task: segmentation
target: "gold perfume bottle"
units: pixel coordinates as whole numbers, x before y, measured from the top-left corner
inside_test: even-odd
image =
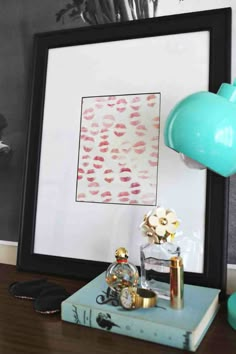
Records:
[[[183,262],[181,257],[179,256],[175,256],[171,258],[170,263],[170,304],[173,309],[182,309],[184,306],[184,277]]]
[[[139,278],[139,275],[137,267],[131,263],[128,262],[128,252],[125,248],[121,247],[115,251],[116,262],[112,263],[108,268],[106,272],[106,281],[110,288],[116,292],[120,293],[120,292],[124,287],[137,286]]]

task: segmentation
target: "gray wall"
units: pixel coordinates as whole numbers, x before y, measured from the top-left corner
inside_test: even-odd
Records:
[[[7,120],[8,126],[3,132],[3,140],[11,146],[13,151],[12,157],[8,163],[4,166],[0,165],[0,240],[14,241],[18,241],[19,229],[20,208],[22,193],[22,185],[24,169],[24,161],[28,115],[28,108],[30,94],[29,89],[29,85],[31,73],[30,71],[32,54],[33,33],[42,32],[80,26],[82,22],[74,21],[66,21],[64,24],[56,22],[55,13],[71,1],[63,0],[0,0],[0,112]],[[230,178],[230,198],[229,231],[228,263],[236,264],[236,222],[235,218],[236,212],[236,175]]]
[[[47,0],[0,0],[0,113],[4,116],[8,123],[8,127],[2,131],[2,140],[6,143],[11,146],[13,153],[11,159],[6,163],[0,163],[0,240],[17,241],[19,233],[19,225],[20,209],[22,193],[22,185],[24,169],[24,162],[28,116],[28,107],[30,95],[29,88],[31,72],[30,67],[31,67],[33,36],[34,33],[63,29],[80,25],[77,21],[68,21],[68,23],[56,23],[56,12],[62,8],[69,1]]]

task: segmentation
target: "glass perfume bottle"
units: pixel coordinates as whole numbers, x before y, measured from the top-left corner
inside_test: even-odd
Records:
[[[141,268],[141,286],[145,288],[153,290],[157,292],[159,297],[162,298],[170,299],[170,293],[168,285],[165,290],[161,290],[158,285],[158,281],[160,281],[160,273],[170,273],[170,261],[171,257],[180,255],[180,248],[175,244],[173,242],[177,227],[179,226],[179,221],[173,209],[166,209],[160,206],[158,206],[148,213],[149,214],[144,215],[144,220],[140,226],[144,236],[148,238],[149,242],[141,246],[140,252]]]
[[[158,293],[158,297],[166,299],[170,299],[169,285],[167,285],[166,290],[159,288],[158,283],[160,280],[160,273],[170,273],[170,261],[171,257],[180,255],[180,247],[170,242],[166,242],[162,244],[153,243],[149,243],[142,245],[140,250],[141,268],[141,285],[143,288],[150,289]]]
[[[117,261],[113,263],[107,268],[106,275],[106,281],[110,288],[114,291],[119,293],[122,289],[122,288],[132,286],[137,286],[139,278],[139,275],[137,267],[131,263],[128,262],[128,252],[125,248],[121,247],[116,250],[115,254],[116,260]]]

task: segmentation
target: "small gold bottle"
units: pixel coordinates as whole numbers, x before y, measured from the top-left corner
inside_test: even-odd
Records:
[[[171,258],[170,263],[170,304],[173,309],[182,309],[184,306],[184,277],[183,262],[181,257],[179,256],[175,256]]]
[[[137,267],[128,261],[128,252],[125,248],[121,247],[116,250],[115,254],[116,262],[112,263],[108,268],[106,272],[106,281],[110,288],[114,291],[118,293],[125,287],[133,286],[137,286],[139,277],[139,275]]]

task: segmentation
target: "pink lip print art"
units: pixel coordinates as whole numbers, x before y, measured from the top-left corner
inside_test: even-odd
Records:
[[[78,166],[77,177],[77,201],[101,203],[144,205],[155,205],[157,196],[158,174],[159,140],[160,93],[155,93],[130,94],[86,97],[82,98],[81,106],[80,125]]]

